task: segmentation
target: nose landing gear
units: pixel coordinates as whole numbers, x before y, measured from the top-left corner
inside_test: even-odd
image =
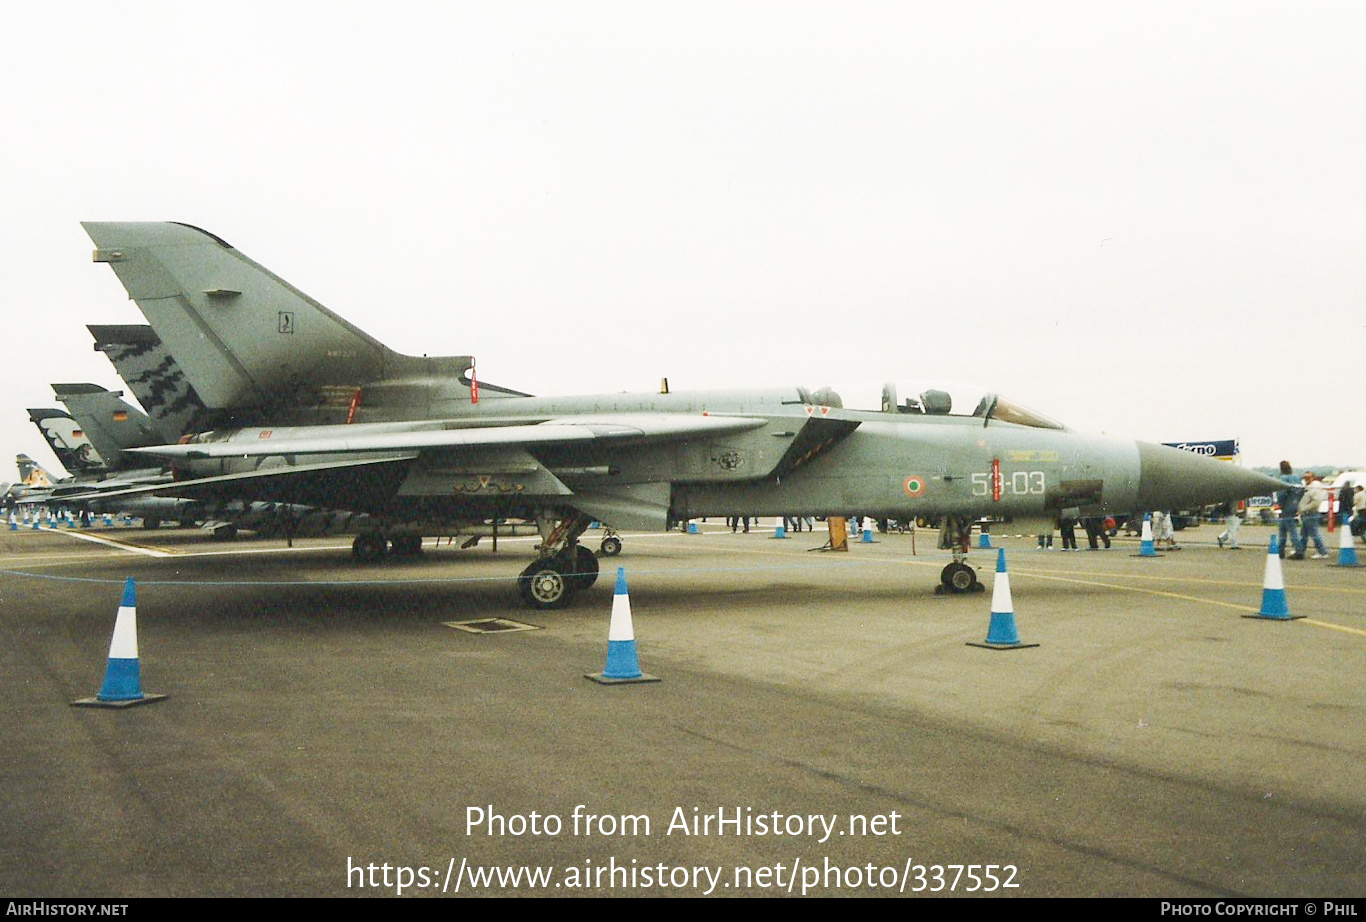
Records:
[[[947,565],[941,572],[941,584],[935,588],[935,594],[981,592],[985,589],[984,585],[978,580],[976,570],[962,561],[957,560]]]

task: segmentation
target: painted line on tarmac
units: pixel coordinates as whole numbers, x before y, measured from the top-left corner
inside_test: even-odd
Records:
[[[0,565],[15,564],[22,564],[28,566],[36,566],[47,565],[58,566],[65,565],[70,562],[97,561],[110,559],[107,555],[93,553],[69,554],[52,554],[8,557],[0,558]]]
[[[1261,608],[1165,591],[1082,579],[1044,574],[1036,572],[1010,570],[1012,575],[1018,572],[1023,576],[1054,581],[1114,589],[1224,607],[1256,614]],[[1301,618],[1303,623],[1366,637],[1366,630],[1360,629],[1312,618]],[[1180,582],[1178,578],[1172,576],[1171,581]],[[1230,585],[1247,585],[1239,582]],[[1209,581],[1194,580],[1200,582],[1217,582]]]
[[[1160,582],[1175,582],[1211,585],[1261,588],[1262,582],[1247,580],[1241,581],[1212,579],[1196,577],[1145,575],[1098,572],[1084,575],[1106,578],[1141,580]],[[1349,587],[1313,586],[1287,583],[1286,588],[1293,591],[1308,591],[1347,594],[1366,594],[1366,589]],[[1042,575],[1038,572],[1012,566],[1009,571],[1033,575]],[[1084,571],[1066,570],[1061,572],[1083,575]]]
[[[166,558],[179,555],[174,552],[142,547],[112,539],[76,531],[45,528],[39,530],[108,546],[131,553],[158,558]]]
[[[1366,636],[1366,630],[1359,629],[1311,618],[1303,618],[1304,623],[1361,636]]]
[[[240,547],[205,551],[180,551],[174,556],[181,558],[267,554],[302,553],[313,551],[326,551],[349,550],[351,545],[311,545],[309,546],[261,548]]]
[[[1078,578],[1073,576],[1059,576],[1026,569],[1010,568],[1010,574],[1059,582],[1113,589],[1223,607],[1254,614],[1258,613],[1260,608],[1167,591]],[[929,567],[943,566],[941,561],[921,561],[890,558],[868,559],[849,558],[835,561],[842,563],[885,563]],[[1134,576],[1104,573],[1122,579],[1128,578],[1180,582],[1200,582],[1249,587],[1255,584],[1250,583],[1194,579],[1184,580],[1178,577]],[[1303,623],[1366,637],[1366,630],[1310,618],[1302,618]],[[784,552],[745,548],[742,553],[769,556],[782,556]],[[1359,592],[1360,590],[1345,589],[1346,592]]]

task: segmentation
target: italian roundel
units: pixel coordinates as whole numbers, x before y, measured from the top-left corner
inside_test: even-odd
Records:
[[[923,496],[926,491],[926,481],[924,477],[917,475],[912,475],[905,478],[903,486],[908,496],[915,498]]]

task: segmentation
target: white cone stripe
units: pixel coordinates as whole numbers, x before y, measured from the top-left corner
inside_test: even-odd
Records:
[[[1339,529],[1339,550],[1354,547],[1354,540],[1349,527],[1344,526]]]
[[[629,599],[629,595],[620,594],[614,596],[609,633],[609,641],[634,641],[634,636]]]
[[[1285,588],[1281,563],[1279,556],[1274,554],[1268,554],[1263,588],[1271,590],[1281,590]]]
[[[1142,528],[1141,535],[1141,541],[1146,542],[1151,542],[1153,539],[1153,535],[1151,521],[1149,518],[1145,517]]]
[[[1008,573],[1000,572],[995,575],[993,587],[992,608],[992,614],[998,614],[1013,613],[1013,604],[1010,587]]]
[[[118,613],[108,656],[113,659],[138,659],[135,607],[119,607]]]

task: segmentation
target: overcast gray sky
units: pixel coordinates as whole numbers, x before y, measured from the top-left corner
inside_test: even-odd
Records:
[[[144,322],[107,266],[94,265],[79,220],[180,220],[211,231],[399,351],[478,356],[480,379],[542,394],[656,389],[662,375],[677,389],[937,377],[983,384],[1078,428],[1156,440],[1239,437],[1246,463],[1366,463],[1362,402],[1366,312],[1366,5],[1358,3],[721,3],[151,2],[8,4],[0,102],[0,269],[7,317],[0,416],[0,452],[52,459],[23,410],[54,405],[49,381],[87,381],[123,389],[107,360],[93,352],[84,324]]]

